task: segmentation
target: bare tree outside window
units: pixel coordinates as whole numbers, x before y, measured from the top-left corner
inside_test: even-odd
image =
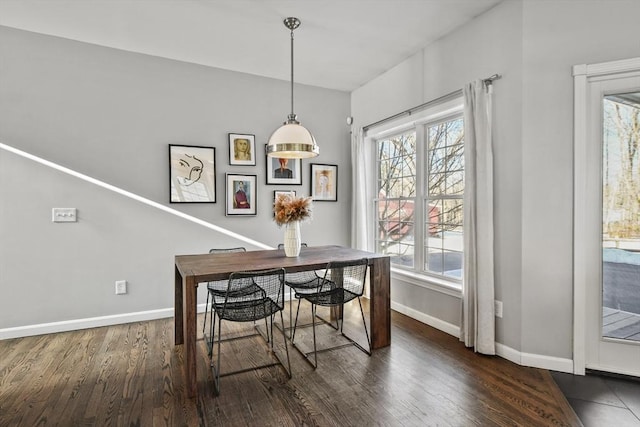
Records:
[[[414,212],[416,192],[416,133],[415,131],[379,141],[378,146],[378,231],[378,251],[395,255],[394,259],[404,265],[413,265],[413,250]]]
[[[626,104],[621,94],[604,98],[604,110],[605,118],[604,122],[603,167],[603,231],[605,239],[640,239],[640,105]]]
[[[430,272],[447,276],[460,278],[462,273],[462,255],[464,174],[464,133],[463,118],[458,118],[442,122],[428,127],[427,174],[427,194],[426,201],[428,208],[427,226],[428,234],[426,248],[425,269]]]
[[[459,278],[462,270],[462,201],[464,190],[464,133],[462,116],[425,126],[424,139],[424,159],[417,159],[417,134],[414,129],[391,137],[378,140],[377,151],[378,179],[376,251],[390,255],[393,264],[441,275]],[[421,209],[422,227],[424,237],[416,235],[416,208]],[[422,254],[423,265],[415,265],[416,251]],[[422,168],[423,183],[418,182],[417,168]]]

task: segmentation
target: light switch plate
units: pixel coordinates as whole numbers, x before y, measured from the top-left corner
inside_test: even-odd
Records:
[[[52,208],[52,222],[77,222],[77,212],[76,208]]]

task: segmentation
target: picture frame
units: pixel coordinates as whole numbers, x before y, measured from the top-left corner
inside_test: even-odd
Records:
[[[277,185],[302,185],[302,164],[301,159],[282,159],[266,156],[266,184]]]
[[[234,174],[226,173],[226,216],[239,215],[249,216],[256,215],[257,195],[256,175]]]
[[[250,134],[228,133],[229,149],[229,165],[256,166],[255,141],[255,135]]]
[[[275,204],[279,195],[287,195],[293,197],[297,196],[296,195],[296,191],[294,190],[274,190],[273,207],[275,207]],[[273,215],[275,218],[275,210],[273,210]]]
[[[311,175],[310,184],[310,194],[313,201],[337,201],[338,169],[338,165],[310,163],[310,170]]]
[[[293,197],[297,196],[296,195],[296,191],[294,190],[274,190],[274,204],[277,199],[279,195],[287,195]]]
[[[169,144],[169,167],[170,189],[169,193],[170,203],[216,203],[216,180],[215,147],[173,144]]]

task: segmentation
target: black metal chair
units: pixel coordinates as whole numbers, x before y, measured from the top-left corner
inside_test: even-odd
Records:
[[[227,289],[228,280],[219,280],[215,281],[207,282],[207,298],[205,308],[205,314],[203,324],[203,335],[206,329],[207,319],[207,314],[211,309],[211,314],[213,317],[213,311],[209,304],[211,296],[216,294],[221,295],[225,293]],[[242,247],[235,247],[231,248],[214,248],[209,250],[209,254],[226,253],[246,252],[246,248]],[[212,336],[213,320],[210,327],[210,336]],[[210,346],[208,345],[210,351]]]
[[[291,379],[291,369],[287,341],[284,330],[282,334],[287,360],[286,366],[275,351],[273,334],[274,317],[279,311],[282,323],[283,319],[282,312],[284,308],[284,280],[285,270],[282,268],[269,270],[231,273],[225,295],[212,294],[212,306],[219,320],[217,335],[212,338],[212,342],[217,344],[217,364],[214,360],[213,347],[211,354],[211,365],[214,376],[216,394],[219,394],[221,377],[273,366],[281,365]],[[221,374],[221,343],[231,339],[235,340],[252,337],[260,334],[270,346],[270,350],[277,362],[269,363],[233,371]],[[255,322],[260,319],[271,320],[266,323],[266,337],[254,326],[257,332],[223,340],[221,336],[221,326],[223,321],[242,322]]]
[[[289,300],[290,304],[289,317],[289,327],[284,329],[288,329],[292,330],[293,320],[292,311],[293,297],[294,294],[298,300],[298,307],[300,303],[300,299],[296,296],[305,293],[314,291],[317,288],[318,282],[324,274],[324,272],[312,271],[306,271],[290,273],[285,273],[285,283],[289,288]],[[284,250],[284,244],[278,244],[278,250]],[[309,246],[305,243],[301,243],[301,247],[305,248]]]
[[[304,352],[295,344],[296,329],[310,325],[298,326],[298,322],[300,303],[298,306],[291,338],[292,345],[302,354],[313,367],[317,369],[317,353],[354,345],[367,354],[371,356],[371,343],[360,298],[364,292],[368,260],[364,258],[356,261],[336,261],[328,263],[324,276],[316,282],[316,287],[312,290],[305,289],[300,293],[296,292],[296,298],[307,300],[312,306],[312,320],[311,325],[313,329],[313,352]],[[339,313],[336,317],[336,323],[340,323],[336,327],[343,337],[347,339],[348,343],[321,349],[317,349],[316,330],[316,306],[333,307],[340,307]],[[345,304],[357,298],[358,301],[368,344],[366,349],[344,333],[343,309]],[[309,357],[311,353],[315,356],[313,362]]]

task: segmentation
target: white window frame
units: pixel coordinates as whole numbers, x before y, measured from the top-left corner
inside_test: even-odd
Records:
[[[462,279],[449,278],[438,275],[433,275],[423,271],[424,263],[424,236],[425,213],[423,208],[427,195],[423,184],[425,179],[425,171],[418,165],[424,165],[426,161],[425,145],[424,141],[426,126],[462,116],[464,104],[462,93],[458,97],[430,106],[412,114],[394,119],[367,129],[364,135],[365,143],[372,153],[370,167],[372,171],[373,188],[377,190],[377,144],[378,140],[412,130],[416,131],[416,151],[417,161],[416,179],[419,184],[415,197],[414,214],[414,233],[415,239],[414,268],[405,268],[391,264],[391,275],[412,284],[441,292],[456,297],[461,297]],[[375,205],[378,196],[374,193],[372,200],[371,216],[369,217],[371,250],[375,250],[376,234],[378,229],[377,222],[377,209]]]

